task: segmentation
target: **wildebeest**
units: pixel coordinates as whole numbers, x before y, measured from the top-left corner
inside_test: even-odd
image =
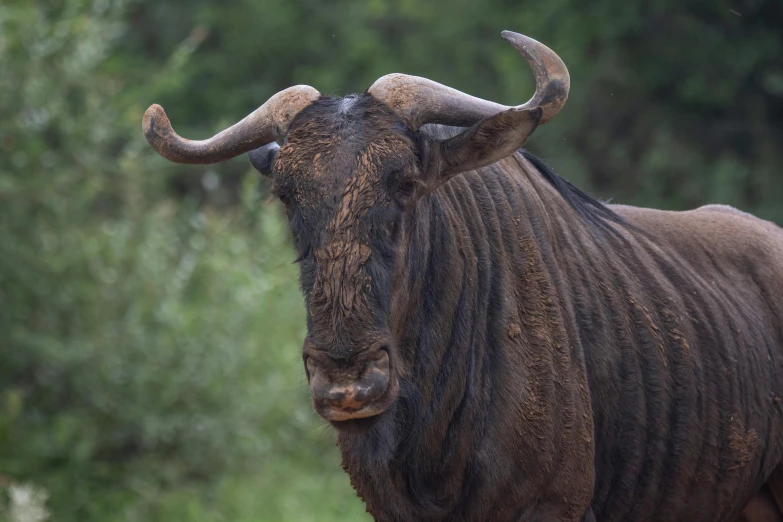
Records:
[[[164,157],[182,163],[214,163],[249,151],[252,165],[271,178],[272,189],[287,208],[308,314],[303,359],[315,410],[336,428],[343,465],[360,497],[376,520],[687,521],[783,520],[783,229],[726,206],[709,206],[681,213],[603,204],[574,187],[521,147],[538,126],[555,116],[567,98],[570,80],[565,65],[550,48],[522,35],[504,31],[503,36],[527,59],[536,76],[536,93],[524,106],[508,107],[481,100],[423,78],[394,74],[380,78],[366,93],[339,99],[300,85],[283,90],[242,121],[210,139],[194,142],[178,137],[160,105],[148,108],[142,125],[148,141]]]

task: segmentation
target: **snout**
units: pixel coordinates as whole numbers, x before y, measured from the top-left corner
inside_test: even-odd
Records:
[[[381,349],[358,359],[351,361],[336,361],[323,357],[307,356],[306,361],[314,407],[318,414],[330,421],[342,421],[370,417],[382,413],[394,400],[394,388],[391,384],[391,369],[388,351]]]

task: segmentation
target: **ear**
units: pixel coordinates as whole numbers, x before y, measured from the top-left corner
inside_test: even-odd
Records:
[[[426,176],[430,192],[457,174],[487,166],[511,155],[525,144],[540,122],[542,115],[542,108],[520,109],[513,108],[483,119],[457,136],[441,141],[436,141],[430,144]]]
[[[280,148],[280,147],[276,142],[272,142],[264,146],[248,152],[248,156],[253,167],[263,175],[268,177],[271,173],[274,160]]]

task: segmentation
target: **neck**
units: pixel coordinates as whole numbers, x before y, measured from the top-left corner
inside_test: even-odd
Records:
[[[457,177],[422,201],[407,228],[409,237],[396,274],[398,288],[391,312],[400,322],[392,327],[397,339],[401,393],[396,405],[370,431],[360,434],[341,433],[339,439],[345,469],[349,472],[353,485],[377,519],[447,518],[453,513],[474,512],[477,505],[485,506],[488,514],[521,513],[543,495],[589,495],[592,429],[590,403],[580,342],[569,334],[572,314],[563,296],[552,238],[559,225],[546,212],[574,212],[564,200],[522,159],[516,156],[481,171]],[[585,481],[570,479],[568,491],[550,491],[558,473],[581,474]],[[502,489],[513,483],[513,492]]]

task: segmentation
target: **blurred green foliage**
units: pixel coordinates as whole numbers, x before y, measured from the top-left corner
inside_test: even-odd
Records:
[[[341,469],[331,433],[310,410],[300,357],[304,321],[286,225],[243,157],[217,166],[185,167],[166,163],[146,146],[140,132],[141,114],[151,102],[163,104],[181,135],[202,138],[238,120],[278,90],[299,82],[339,95],[366,89],[378,76],[395,71],[423,75],[479,96],[518,104],[532,93],[531,75],[523,61],[499,37],[500,29],[516,30],[542,40],[560,53],[572,73],[572,95],[561,115],[536,133],[530,147],[578,185],[619,202],[682,209],[709,202],[728,203],[783,224],[783,4],[776,0],[626,2],[622,0],[434,1],[200,0],[5,0],[0,6],[0,483],[30,481],[48,490],[54,521],[248,521],[367,520]]]
[[[150,153],[139,133],[139,110],[123,102],[123,79],[115,75],[111,52],[128,30],[126,4],[72,2],[45,8],[23,3],[0,6],[2,25],[0,167],[0,475],[15,481],[31,481],[50,492],[50,508],[57,521],[238,520],[329,520],[363,512],[339,466],[332,436],[311,413],[301,367],[300,345],[305,322],[285,226],[275,206],[261,203],[256,176],[246,171],[235,206],[220,213],[189,198],[173,198],[162,175],[166,166]]]

